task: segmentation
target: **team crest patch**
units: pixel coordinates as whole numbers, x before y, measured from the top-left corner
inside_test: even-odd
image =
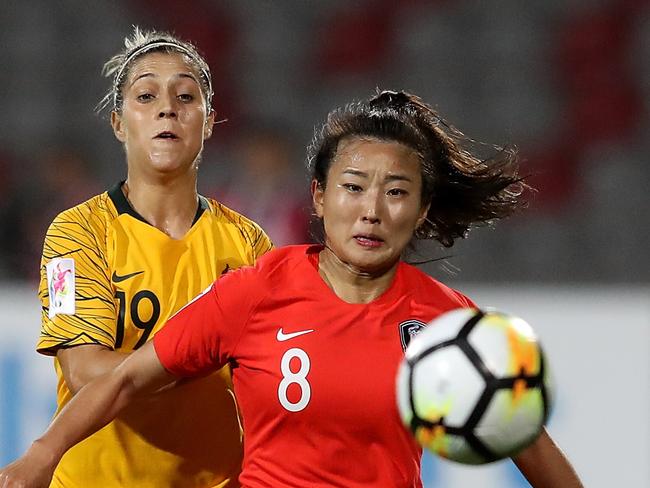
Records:
[[[410,319],[399,324],[400,337],[402,346],[405,351],[406,349],[413,337],[414,337],[426,327],[425,323],[419,320],[414,319]]]
[[[75,271],[74,260],[71,258],[55,258],[46,265],[47,279],[49,295],[49,319],[58,314],[74,315],[75,311]]]

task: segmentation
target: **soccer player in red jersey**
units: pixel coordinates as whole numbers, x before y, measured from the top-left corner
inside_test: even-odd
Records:
[[[112,372],[84,387],[19,461],[0,472],[0,487],[44,487],[64,450],[107,423],[129,403],[181,378],[202,376],[230,362],[245,433],[245,455],[240,481],[243,487],[421,487],[419,468],[421,450],[399,420],[395,398],[395,375],[410,333],[445,311],[474,304],[466,297],[419,271],[401,259],[413,238],[432,238],[449,247],[472,226],[507,216],[522,204],[515,152],[501,149],[492,160],[482,160],[460,146],[463,137],[416,96],[400,92],[383,92],[372,99],[331,113],[312,145],[309,161],[314,208],[324,228],[324,245],[286,247],[268,253],[254,265],[227,274],[168,321],[165,328]],[[582,487],[572,467],[544,430],[536,442],[514,460],[534,487]]]

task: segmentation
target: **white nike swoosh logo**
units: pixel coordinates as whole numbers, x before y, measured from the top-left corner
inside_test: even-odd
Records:
[[[278,341],[284,341],[315,331],[312,329],[294,332],[292,333],[284,333],[282,328],[280,328],[277,333],[276,337]]]

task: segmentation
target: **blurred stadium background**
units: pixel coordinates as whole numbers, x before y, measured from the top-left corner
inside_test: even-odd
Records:
[[[370,95],[377,87],[412,90],[437,107],[445,117],[475,139],[520,147],[524,172],[537,190],[527,211],[494,229],[478,229],[452,250],[426,249],[428,255],[448,258],[425,266],[428,272],[470,294],[482,305],[498,306],[527,318],[540,333],[555,369],[559,403],[549,425],[589,487],[650,486],[650,217],[650,160],[650,3],[646,0],[454,0],[297,0],[259,1],[174,0],[84,1],[6,0],[0,12],[3,115],[0,119],[0,412],[0,465],[14,459],[45,426],[54,406],[54,380],[50,360],[32,352],[40,326],[36,290],[42,239],[47,225],[57,213],[111,186],[125,174],[124,157],[106,118],[93,110],[110,85],[100,74],[102,64],[121,47],[133,24],[170,30],[197,43],[212,67],[219,124],[203,155],[200,191],[222,200],[261,223],[278,245],[308,239],[309,204],[303,158],[313,130],[331,108]],[[487,468],[461,468],[426,458],[425,486],[527,486],[506,462]]]

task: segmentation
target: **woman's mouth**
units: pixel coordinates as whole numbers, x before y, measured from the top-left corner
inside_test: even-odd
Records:
[[[158,134],[153,138],[155,139],[170,140],[178,140],[178,136],[172,132],[170,131],[163,131]]]
[[[369,248],[376,248],[382,246],[384,242],[381,238],[371,235],[355,235],[354,238],[358,244],[364,247]]]

